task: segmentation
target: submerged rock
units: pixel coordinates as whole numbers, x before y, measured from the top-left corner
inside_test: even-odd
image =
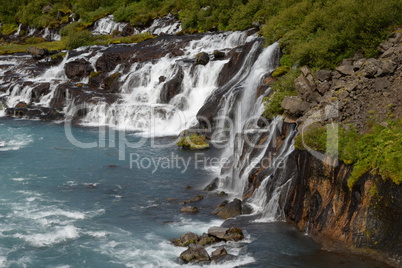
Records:
[[[180,202],[180,204],[184,205],[185,204],[194,202],[198,202],[202,200],[203,200],[204,197],[201,195],[197,195],[197,196],[191,199]]]
[[[185,206],[187,207],[182,207],[180,210],[180,212],[185,213],[196,213],[200,210],[196,207],[190,206]]]

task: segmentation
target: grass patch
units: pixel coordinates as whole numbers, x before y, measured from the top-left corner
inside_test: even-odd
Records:
[[[0,28],[0,32],[4,35],[9,35],[17,31],[18,29],[18,25],[16,24],[5,24]]]
[[[364,174],[369,173],[379,175],[385,179],[390,179],[399,186],[402,182],[402,171],[401,167],[402,159],[402,120],[389,122],[387,127],[378,124],[372,127],[370,132],[362,135],[358,133],[354,127],[347,130],[339,126],[337,150],[332,150],[329,146],[332,142],[327,143],[327,127],[313,126],[301,135],[297,136],[295,140],[295,148],[305,150],[305,144],[314,150],[323,152],[333,156],[338,156],[340,160],[348,164],[353,164],[353,170],[348,180],[348,185],[351,189],[355,183]]]
[[[29,44],[16,44],[10,43],[12,44],[6,44],[2,46],[0,46],[0,55],[18,53],[23,52],[27,52],[27,48],[34,46],[38,48],[45,48],[49,50],[64,50],[66,47],[65,41],[61,40],[62,41],[45,42],[34,44],[35,45]]]

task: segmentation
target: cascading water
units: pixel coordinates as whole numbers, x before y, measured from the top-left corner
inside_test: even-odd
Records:
[[[154,20],[151,26],[143,30],[142,33],[148,32],[155,35],[166,34],[175,34],[181,31],[182,30],[181,23],[171,15],[169,14],[170,15]]]
[[[223,87],[226,91],[222,98],[221,107],[217,114],[221,119],[216,119],[216,130],[225,129],[228,117],[235,118],[230,133],[219,131],[213,136],[214,140],[228,140],[228,147],[223,156],[232,159],[231,169],[222,175],[221,187],[239,197],[244,195],[248,178],[255,168],[255,163],[263,159],[277,136],[275,132],[280,126],[279,119],[274,120],[267,129],[256,129],[256,121],[249,118],[258,117],[262,111],[262,96],[257,96],[255,90],[266,75],[273,71],[278,61],[278,43],[262,49],[262,40],[245,32],[213,33],[193,40],[181,48],[183,55],[175,56],[167,55],[156,60],[135,62],[127,69],[127,65],[116,65],[107,75],[120,74],[119,98],[112,102],[102,101],[102,98],[81,103],[87,112],[80,123],[90,126],[107,126],[119,129],[137,131],[144,135],[156,136],[177,135],[183,130],[191,127],[197,122],[196,117],[197,113],[214,91],[218,90],[218,80],[222,69],[229,60],[212,60],[206,65],[194,65],[192,60],[202,51],[212,56],[216,50],[227,52],[248,42],[253,42],[251,48],[238,71]],[[69,81],[65,71],[66,64],[83,60],[89,63],[93,70],[97,69],[97,61],[103,54],[106,47],[79,48],[71,57],[68,53],[59,65],[46,69],[37,70],[29,60],[3,56],[1,64],[3,73],[3,92],[1,96],[6,107],[14,107],[18,102],[33,103],[38,106],[49,107],[55,96],[58,86]],[[271,199],[263,190],[272,176],[267,176],[248,201],[257,211],[264,214]],[[113,18],[108,17],[94,26],[100,32],[124,26],[108,22]],[[75,100],[68,90],[65,94],[64,109],[65,114],[73,114]],[[49,84],[46,94],[33,101],[34,90],[37,84]],[[263,148],[255,149],[246,144],[244,137],[248,135],[253,142]],[[165,98],[170,85],[176,79],[173,90],[179,90],[171,97]],[[292,149],[288,141],[284,143],[289,145],[281,150],[280,157],[285,157]],[[84,77],[76,84],[88,84],[88,77]],[[20,74],[9,78],[6,73]],[[278,191],[271,198],[278,198]],[[156,21],[160,28],[161,21]],[[164,40],[159,45],[164,46]]]
[[[113,31],[117,30],[121,32],[126,27],[130,24],[122,22],[116,22],[113,15],[110,15],[96,21],[94,25],[94,28],[92,32],[94,35],[98,35],[105,34],[109,35],[113,33]],[[133,33],[138,33],[138,31],[137,31]]]
[[[59,41],[61,40],[61,36],[57,31],[57,30],[46,28],[44,30],[44,34],[41,36],[45,39],[51,41]]]
[[[195,116],[205,101],[217,87],[217,81],[222,68],[228,60],[210,61],[207,66],[199,65],[194,66],[193,62],[188,60],[194,58],[201,51],[211,54],[216,50],[229,50],[251,40],[244,31],[231,33],[208,35],[199,40],[194,40],[182,49],[185,55],[172,58],[167,56],[155,61],[133,64],[128,72],[120,78],[122,85],[120,90],[122,101],[110,105],[106,103],[89,104],[85,105],[88,112],[82,122],[86,125],[105,125],[116,128],[140,131],[152,136],[169,135],[176,135],[196,123]],[[179,75],[183,77],[177,86],[182,90],[170,100],[164,100],[161,95],[168,83]],[[117,66],[111,73],[122,72]],[[167,80],[161,83],[161,77]],[[251,50],[251,54],[256,52]]]
[[[294,149],[292,141],[296,133],[294,129],[289,130],[281,146],[276,145],[278,137],[282,131],[283,120],[277,116],[266,128],[257,127],[257,120],[263,112],[262,96],[256,96],[256,89],[266,75],[274,70],[279,60],[278,44],[274,44],[264,50],[252,66],[250,72],[240,79],[236,77],[237,83],[224,95],[222,107],[219,112],[220,118],[217,123],[217,139],[226,139],[228,145],[223,155],[228,161],[222,168],[220,183],[220,189],[230,192],[235,197],[240,198],[247,196],[247,202],[260,217],[259,221],[270,221],[278,219],[281,213],[279,206],[279,196],[288,189],[286,187],[291,179],[285,176],[279,178],[275,177],[277,170],[283,168],[286,158]],[[249,178],[255,173],[256,169],[261,167],[267,170],[266,175],[260,182],[256,189],[251,191],[251,198],[248,189]],[[228,117],[232,123],[228,135],[227,126]],[[273,156],[274,149],[278,149]],[[223,133],[226,135],[218,135]]]

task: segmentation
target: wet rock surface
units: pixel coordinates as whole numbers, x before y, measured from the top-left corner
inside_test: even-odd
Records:
[[[208,253],[203,246],[195,244],[190,244],[187,250],[181,253],[180,255],[180,259],[181,259],[186,263],[198,263],[196,264],[203,263],[208,263],[212,260],[211,259]]]
[[[378,259],[397,267],[402,263],[402,255],[400,250],[402,246],[400,228],[402,224],[402,201],[402,188],[389,180],[384,180],[380,177],[366,173],[356,182],[352,189],[348,188],[347,183],[352,167],[343,163],[333,166],[326,164],[305,151],[295,150],[287,160],[288,167],[296,170],[295,177],[283,205],[287,220],[293,223],[301,231],[306,232],[326,249],[332,251],[357,253]],[[374,188],[378,192],[373,194]]]

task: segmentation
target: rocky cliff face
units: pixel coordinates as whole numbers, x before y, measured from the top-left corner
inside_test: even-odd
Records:
[[[300,230],[307,233],[327,250],[352,252],[378,258],[396,267],[402,266],[402,247],[400,229],[402,225],[402,188],[391,181],[369,174],[362,176],[352,189],[348,188],[347,181],[353,167],[341,162],[335,166],[327,164],[305,151],[295,150],[289,158],[287,166],[297,171],[283,205],[286,219],[294,224]],[[369,123],[373,121],[386,125],[386,120],[400,118],[402,111],[401,100],[402,84],[402,34],[396,32],[390,39],[380,45],[378,49],[381,54],[377,59],[372,58],[368,59],[357,54],[353,59],[346,59],[335,71],[321,70],[314,73],[306,67],[301,68],[302,74],[294,81],[299,96],[286,98],[281,104],[286,111],[287,121],[296,123],[300,126],[314,124],[326,125],[332,123],[353,124],[363,133],[367,131]]]
[[[311,121],[317,122],[323,125],[334,122],[345,124],[354,124],[362,133],[368,129],[368,122],[374,121],[385,123],[387,120],[397,118],[402,114],[402,79],[402,34],[397,32],[388,40],[380,45],[378,49],[381,54],[378,58],[365,58],[358,53],[351,59],[345,59],[342,64],[333,71],[325,70],[320,70],[314,73],[307,67],[302,67],[302,73],[295,81],[295,86],[298,92],[298,97],[286,97],[282,104],[290,121],[295,120],[300,124]]]
[[[295,150],[287,160],[288,167],[297,171],[287,196],[284,212],[287,220],[295,225],[300,231],[308,233],[312,238],[320,243],[327,250],[362,254],[382,260],[396,267],[400,267],[402,259],[402,236],[400,232],[400,226],[402,226],[402,187],[398,186],[389,180],[384,181],[381,177],[365,174],[350,190],[346,184],[352,167],[342,163],[335,167],[325,164],[305,151]]]

